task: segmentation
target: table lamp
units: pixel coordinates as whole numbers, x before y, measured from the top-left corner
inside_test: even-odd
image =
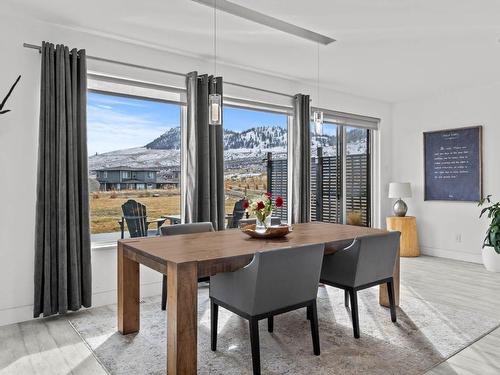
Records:
[[[411,187],[410,183],[391,182],[389,185],[389,191],[388,198],[397,198],[397,201],[395,202],[393,207],[394,215],[400,217],[404,217],[406,214],[408,209],[407,204],[400,198],[407,198],[412,196]]]

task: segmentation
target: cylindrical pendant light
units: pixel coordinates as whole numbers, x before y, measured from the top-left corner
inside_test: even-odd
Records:
[[[221,125],[222,123],[221,108],[222,110],[221,95],[217,94],[210,94],[209,97],[209,124],[212,125]]]
[[[313,115],[313,119],[315,126],[315,135],[320,136],[322,135],[323,119],[323,112],[321,111],[314,111]]]
[[[313,114],[313,120],[315,125],[314,130],[315,128],[315,134],[316,136],[320,136],[322,135],[323,127],[323,112],[319,110],[315,110]],[[317,106],[319,109],[320,105],[320,90],[319,85],[320,65],[320,57],[319,53],[320,53],[319,49],[320,47],[318,42],[317,44],[317,80],[316,84],[317,92]]]
[[[212,90],[213,93],[209,95],[209,125],[222,125],[222,100],[221,95],[215,93],[216,88],[214,83]],[[217,34],[217,25],[216,21],[217,13],[217,0],[214,0],[214,5],[213,24],[214,28],[213,33],[214,64],[214,76],[213,78],[215,81],[217,72]]]

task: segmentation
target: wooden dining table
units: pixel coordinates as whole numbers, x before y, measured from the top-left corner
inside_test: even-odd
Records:
[[[325,254],[330,254],[350,244],[356,237],[387,232],[379,229],[328,223],[295,224],[291,233],[286,238],[269,240],[255,239],[249,237],[237,229],[195,234],[118,240],[118,330],[123,334],[138,332],[140,327],[140,298],[139,265],[142,264],[167,276],[167,375],[179,374],[188,375],[197,373],[197,312],[198,278],[211,276],[221,272],[229,272],[237,270],[249,264],[256,252],[263,252],[286,247],[292,247],[310,244],[325,244]],[[394,269],[394,280],[396,303],[399,304],[399,254]],[[382,305],[388,306],[387,290],[381,286],[379,300]]]

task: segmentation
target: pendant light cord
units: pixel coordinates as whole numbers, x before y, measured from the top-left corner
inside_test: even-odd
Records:
[[[217,13],[216,15],[217,7],[217,0],[214,0],[213,17],[214,18],[213,23],[214,28],[213,33],[213,39],[214,59],[214,78],[217,74],[217,34],[216,36],[217,30]]]
[[[319,85],[320,67],[320,47],[318,42],[317,45],[317,98],[318,103],[317,105],[319,109],[320,107],[320,92]]]

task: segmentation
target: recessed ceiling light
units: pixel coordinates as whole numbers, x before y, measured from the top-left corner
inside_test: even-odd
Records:
[[[236,16],[264,25],[311,41],[325,45],[327,45],[335,41],[335,39],[329,37],[275,18],[240,5],[224,0],[191,0],[193,1],[213,8],[216,6],[217,9]]]

